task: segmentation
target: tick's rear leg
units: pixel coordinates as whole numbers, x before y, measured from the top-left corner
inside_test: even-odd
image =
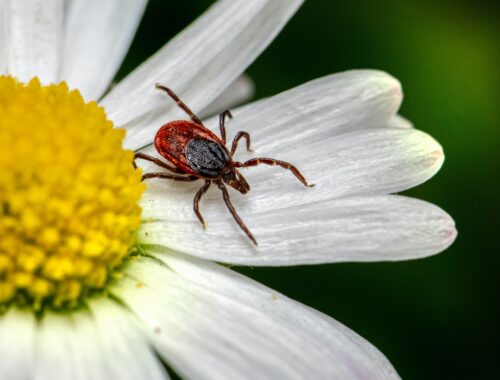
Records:
[[[135,153],[134,157],[134,161],[133,164],[134,168],[137,168],[135,161],[137,159],[141,159],[152,162],[159,166],[175,173],[176,173],[180,174],[184,172],[180,170],[179,169],[169,165],[159,159],[149,155],[147,155],[143,153]]]
[[[219,115],[219,123],[221,135],[221,139],[225,146],[226,142],[226,139],[225,122],[226,117],[232,118],[233,117],[230,111],[228,110],[226,110]]]
[[[234,162],[234,167],[247,167],[256,166],[262,164],[274,166],[276,165],[291,171],[305,186],[310,187],[316,186],[313,184],[308,184],[304,177],[296,167],[289,163],[282,161],[270,158],[254,158],[242,163],[240,162]]]
[[[252,242],[256,245],[258,245],[256,240],[255,238],[241,219],[237,213],[235,209],[230,200],[230,197],[228,192],[225,186],[222,182],[217,182],[217,184],[219,188],[222,192],[223,194],[223,198],[230,212],[237,223],[240,227],[246,234]]]
[[[157,83],[155,88],[165,91],[177,104],[180,108],[181,108],[191,117],[192,121],[200,125],[203,125],[201,121],[189,108],[185,103],[181,101],[179,97],[170,89],[164,86]]]
[[[142,181],[147,180],[145,179],[157,178],[168,179],[176,181],[189,182],[199,179],[198,177],[192,176],[178,176],[160,172],[156,172],[154,173],[147,173],[142,176]]]
[[[194,211],[202,225],[205,230],[206,226],[206,225],[200,211],[199,210],[199,203],[201,198],[206,192],[210,186],[211,185],[211,181],[207,180],[204,185],[205,186],[201,187],[195,196],[194,201]]]
[[[233,140],[231,150],[231,155],[233,155],[236,151],[238,144],[238,143],[241,138],[245,138],[246,140],[246,145],[247,151],[252,151],[250,147],[250,136],[248,132],[243,131],[239,131]]]

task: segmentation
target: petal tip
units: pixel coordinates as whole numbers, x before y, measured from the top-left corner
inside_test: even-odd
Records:
[[[456,239],[458,235],[458,232],[456,228],[455,223],[452,217],[447,214],[447,221],[446,219],[447,226],[441,229],[439,232],[440,235],[443,240],[443,247],[442,249],[443,251],[453,244]]]
[[[376,88],[383,93],[384,93],[394,100],[391,103],[394,114],[399,108],[403,98],[403,90],[401,82],[396,78],[390,74],[381,70],[367,69],[357,71],[359,75],[365,76],[367,80],[371,81]]]
[[[442,166],[444,162],[445,157],[444,153],[442,149],[438,150],[436,150],[432,152],[431,152],[430,156],[434,159],[434,163],[432,166],[435,170],[435,172],[438,172]]]
[[[440,212],[439,221],[440,227],[436,231],[435,235],[436,243],[433,250],[429,252],[428,256],[436,255],[444,251],[452,245],[457,238],[458,232],[456,228],[454,219],[442,209],[438,208],[439,214]]]
[[[445,157],[443,149],[440,143],[431,136],[425,132],[407,129],[408,137],[409,135],[408,144],[408,149],[414,153],[422,165],[425,175],[424,174],[425,180],[432,178],[441,168],[444,162]]]
[[[398,79],[391,75],[385,72],[380,72],[384,74],[384,79],[389,90],[389,92],[392,97],[397,105],[398,109],[402,101],[404,96],[402,85],[400,81]]]
[[[430,168],[432,172],[432,176],[438,172],[441,168],[443,164],[445,159],[445,155],[442,146],[433,138],[429,135],[427,148],[428,150],[428,155],[430,162]]]

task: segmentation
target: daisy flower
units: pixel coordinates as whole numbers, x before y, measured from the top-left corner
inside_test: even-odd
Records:
[[[396,114],[403,96],[399,82],[386,73],[370,70],[351,71],[318,79],[281,94],[236,109],[227,127],[230,134],[244,129],[252,136],[255,153],[294,162],[316,187],[308,190],[280,168],[255,168],[245,173],[253,191],[248,196],[233,195],[233,203],[260,244],[255,248],[233,221],[216,191],[209,192],[201,207],[209,228],[204,232],[192,210],[192,200],[199,183],[141,182],[141,171],[132,168],[133,150],[156,154],[149,146],[158,127],[170,120],[186,118],[174,103],[153,88],[156,81],[173,88],[194,111],[206,116],[229,105],[228,99],[243,99],[251,93],[251,83],[240,75],[276,35],[301,4],[301,0],[221,0],[105,95],[130,43],[147,1],[133,0],[84,1],[30,0],[0,2],[0,129],[0,379],[167,379],[166,364],[183,377],[227,379],[244,378],[384,379],[399,378],[389,361],[370,343],[330,317],[298,303],[219,264],[276,266],[351,261],[403,260],[434,255],[449,246],[456,236],[453,220],[436,205],[393,194],[420,184],[438,172],[444,157],[440,144]],[[207,127],[217,129],[217,117],[204,120]],[[141,162],[143,171],[159,169]]]

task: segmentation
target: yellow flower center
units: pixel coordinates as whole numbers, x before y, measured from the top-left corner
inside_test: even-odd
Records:
[[[69,92],[66,83],[42,87],[36,77],[27,86],[8,76],[0,76],[0,307],[11,304],[30,305],[37,309],[45,305],[61,308],[75,306],[85,295],[104,287],[111,273],[129,254],[135,245],[135,232],[140,223],[140,209],[138,202],[144,190],[139,171],[132,168],[133,152],[121,148],[125,131],[113,128],[112,122],[106,119],[105,111],[94,102],[85,103],[78,91]]]

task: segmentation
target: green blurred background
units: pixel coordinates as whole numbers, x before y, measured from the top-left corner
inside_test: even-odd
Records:
[[[406,0],[352,1],[308,0],[279,36],[247,71],[256,84],[256,98],[272,95],[320,76],[355,68],[377,68],[389,72],[402,82],[405,96],[401,114],[413,121],[416,127],[434,136],[444,147],[446,160],[442,170],[430,181],[405,193],[438,204],[455,218],[459,233],[455,244],[442,254],[423,260],[396,263],[340,264],[286,268],[243,268],[241,272],[344,323],[370,341],[386,354],[404,379],[496,379],[499,357],[495,349],[499,336],[498,326],[499,314],[497,288],[500,250],[497,243],[499,209],[495,204],[498,196],[499,168],[498,144],[500,91],[498,68],[500,31],[498,1]],[[123,77],[204,11],[213,2],[208,0],[174,1],[150,0],[145,16],[119,76]]]

